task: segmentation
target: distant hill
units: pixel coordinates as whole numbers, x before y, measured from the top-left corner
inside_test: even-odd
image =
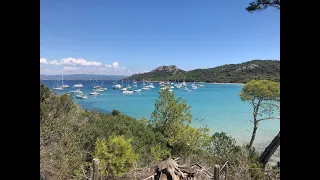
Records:
[[[145,79],[146,80],[150,80],[150,79],[154,81],[167,80],[166,78],[171,76],[180,75],[186,71],[184,71],[178,68],[174,65],[169,65],[171,66],[160,66],[153,70],[149,72],[145,73],[135,74],[128,78],[124,78],[127,79],[134,80],[134,79],[138,81]]]
[[[64,80],[91,80],[89,79],[96,80],[119,80],[127,77],[129,76],[112,75],[105,75],[87,74],[71,74],[69,75],[65,75],[63,76]],[[61,75],[40,75],[40,79],[45,80],[54,80],[61,79]]]
[[[253,79],[265,79],[280,82],[280,61],[276,60],[253,60],[238,64],[228,64],[212,68],[204,69],[197,69],[189,71],[184,71],[180,69],[175,66],[161,66],[150,72],[145,73],[135,74],[125,79],[135,80],[140,81],[144,79],[146,80],[159,81],[174,81],[179,79],[181,81],[193,82],[193,81],[200,82],[206,82],[229,83],[245,83]]]

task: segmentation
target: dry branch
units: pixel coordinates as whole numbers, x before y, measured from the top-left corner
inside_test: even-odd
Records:
[[[178,164],[178,158],[175,159],[169,158],[167,160],[163,161],[160,162],[158,166],[151,167],[143,169],[139,169],[139,172],[135,171],[127,174],[121,179],[125,180],[129,179],[131,180],[134,174],[138,175],[140,176],[135,179],[140,180],[147,180],[152,179],[152,176],[154,179],[165,180],[170,180],[168,179],[177,180],[211,180],[213,177],[212,173],[211,173],[204,167],[197,163],[193,164]]]

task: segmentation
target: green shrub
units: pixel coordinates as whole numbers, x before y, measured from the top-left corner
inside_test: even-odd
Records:
[[[111,177],[119,177],[130,170],[133,166],[137,159],[137,156],[134,151],[130,143],[130,140],[126,139],[122,136],[110,136],[107,140],[98,138],[96,142],[95,150],[93,154],[94,157],[99,159],[100,161],[100,172],[102,176]]]

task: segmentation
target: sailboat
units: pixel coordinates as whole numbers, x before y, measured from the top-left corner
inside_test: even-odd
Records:
[[[121,89],[122,86],[116,82],[113,82],[114,85],[111,87],[116,90]]]
[[[103,87],[103,82],[102,80],[101,88],[99,89],[106,90],[108,89]]]
[[[88,94],[90,95],[99,95],[100,93],[96,91],[93,91]]]
[[[191,90],[186,87],[185,87],[184,91],[186,91],[190,92]]]
[[[197,89],[197,87],[194,83],[191,85],[191,89],[195,89],[193,90]]]
[[[127,89],[130,89],[131,87],[129,84],[129,80],[127,78]]]
[[[123,88],[119,89],[123,91],[127,90],[127,88]],[[122,87],[123,87],[123,79],[122,81]]]
[[[88,94],[91,95],[99,95],[101,93],[94,90],[96,90],[94,84],[93,86],[93,91]]]
[[[103,81],[101,85],[101,86],[96,85],[93,87],[93,91],[100,92],[102,92],[106,90],[108,88],[103,88]]]
[[[184,77],[184,81],[182,82],[182,86],[187,86],[187,84],[185,80],[185,75]]]
[[[73,93],[80,93],[78,94],[84,93],[79,89],[75,90],[69,92]]]
[[[68,85],[63,83],[63,72],[62,75],[62,86],[60,87],[65,88],[69,88],[71,86]]]
[[[135,87],[137,87],[137,83],[134,78],[133,85]]]
[[[74,84],[73,87],[78,88],[82,88],[83,87],[82,83],[79,82],[78,84]]]
[[[52,88],[55,90],[64,90],[61,85],[60,87],[58,84],[58,80],[55,81],[57,82],[53,85],[55,85],[57,86]]]
[[[141,85],[146,86],[146,84],[143,78],[143,84]]]
[[[131,94],[135,91],[129,90],[125,90],[124,89],[123,94]]]
[[[149,86],[148,87],[144,80],[143,78],[143,87],[140,89],[145,90],[149,90],[150,89]]]
[[[76,95],[76,98],[81,99],[87,99],[87,96],[85,94],[81,93],[80,93]]]

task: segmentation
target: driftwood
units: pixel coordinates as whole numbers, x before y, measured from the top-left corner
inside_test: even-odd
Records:
[[[209,172],[206,168],[197,163],[193,164],[186,164],[182,165],[178,164],[178,160],[179,158],[173,160],[172,158],[168,158],[167,160],[161,162],[157,165],[150,167],[132,171],[132,172],[126,174],[122,179],[125,180],[129,179],[132,180],[134,179],[139,180],[157,180],[155,179],[164,180],[212,180],[213,178],[213,174]]]

